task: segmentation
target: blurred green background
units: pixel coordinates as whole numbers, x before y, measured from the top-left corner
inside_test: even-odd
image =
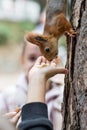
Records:
[[[0,45],[4,45],[12,43],[11,44],[12,44],[14,43],[15,45],[15,43],[18,44],[21,42],[22,42],[24,34],[26,31],[30,31],[34,29],[37,24],[39,23],[39,18],[37,22],[32,22],[31,19],[25,20],[27,19],[25,19],[18,21],[14,22],[16,21],[8,20],[9,19],[5,20],[7,19],[0,19]],[[23,2],[24,1],[24,2],[32,2],[32,1],[38,4],[40,8],[40,13],[42,12],[45,7],[46,3],[46,0],[25,0],[21,1],[20,5],[20,7]],[[8,1],[4,0],[0,0],[0,4],[2,5],[1,7],[1,11],[3,6],[5,9],[5,5],[11,3],[10,6],[14,3],[14,4],[17,3],[18,0],[6,0]],[[25,8],[26,8],[27,3],[26,3]],[[34,10],[33,8],[32,10]],[[20,0],[19,1],[20,3]]]
[[[35,24],[31,22],[27,21],[22,22],[18,22],[4,21],[0,21],[0,45],[13,44],[18,44],[23,41],[23,38],[26,31],[30,31],[34,29],[35,28]]]

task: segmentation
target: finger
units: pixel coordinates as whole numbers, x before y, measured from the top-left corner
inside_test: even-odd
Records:
[[[58,55],[51,61],[57,64],[60,63],[60,57],[59,59]]]
[[[42,61],[42,58],[44,57],[41,56],[36,60],[35,65],[40,65]]]
[[[44,57],[43,57],[41,65],[43,66],[47,66],[51,63]]]
[[[22,108],[16,108],[14,111],[18,113],[21,109]]]
[[[56,64],[53,60],[50,65],[50,66],[55,67],[56,67]]]
[[[50,78],[57,74],[68,74],[68,70],[64,68],[60,68],[54,67],[56,68],[51,68],[48,70],[47,77]]]
[[[64,68],[59,68],[57,67],[52,70],[51,71],[52,73],[59,74],[68,74],[68,70]]]
[[[46,64],[49,65],[50,65],[50,61],[46,60]]]
[[[55,66],[56,64],[55,59],[53,59],[50,64],[51,66]]]
[[[8,118],[9,119],[15,116],[17,113],[15,110],[14,112],[10,112],[5,114],[4,117]]]
[[[42,62],[40,63],[46,63],[46,59],[43,55],[42,57]]]
[[[37,67],[39,65],[44,66],[48,63],[45,57],[44,56],[40,56],[37,60],[35,64]]]
[[[58,74],[68,74],[68,70],[64,68],[58,68],[54,70],[57,71]]]
[[[61,61],[59,57],[57,56],[54,60],[54,62],[58,65]]]
[[[11,119],[10,118],[10,122],[14,124],[15,125],[16,125],[20,117],[21,111],[19,112]]]

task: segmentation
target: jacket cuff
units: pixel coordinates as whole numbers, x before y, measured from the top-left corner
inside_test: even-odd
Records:
[[[38,116],[42,117],[40,116],[48,118],[48,116],[47,105],[44,103],[36,102],[32,102],[34,103],[30,103],[23,106],[22,111],[22,120],[23,120],[28,118],[29,121],[29,117],[31,120],[31,118],[40,117]]]

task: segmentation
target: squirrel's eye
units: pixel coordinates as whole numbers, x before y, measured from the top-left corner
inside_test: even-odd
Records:
[[[50,48],[46,47],[48,48],[45,48],[46,53],[47,52],[50,52]]]

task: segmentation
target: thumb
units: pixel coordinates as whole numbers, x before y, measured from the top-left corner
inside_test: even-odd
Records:
[[[49,70],[46,76],[47,76],[47,79],[52,77],[57,74],[68,74],[68,70],[64,68],[52,68],[54,69],[49,69]]]

